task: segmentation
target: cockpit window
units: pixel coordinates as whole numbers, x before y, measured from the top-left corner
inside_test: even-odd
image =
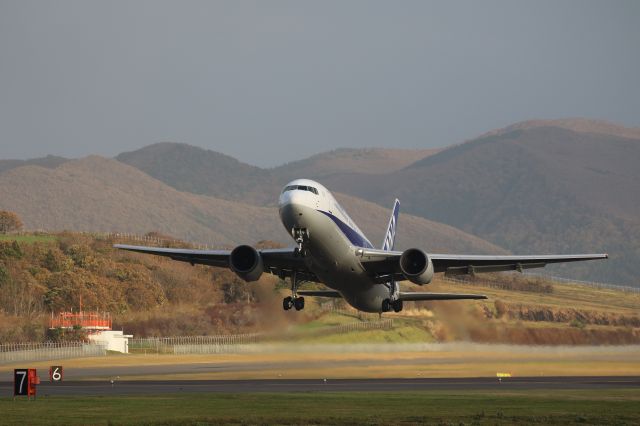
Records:
[[[292,190],[299,190],[308,191],[318,195],[318,190],[314,187],[302,185],[289,185],[284,188],[283,193]]]

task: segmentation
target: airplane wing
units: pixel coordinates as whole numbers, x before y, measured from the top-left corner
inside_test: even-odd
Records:
[[[187,262],[193,265],[198,264],[220,267],[229,268],[229,262],[230,250],[202,250],[140,246],[117,244],[113,247],[124,250],[167,257],[174,260]],[[295,268],[299,277],[305,281],[317,281],[315,275],[308,270],[302,258],[294,256],[294,248],[287,248],[283,249],[262,249],[258,250],[262,258],[265,271],[284,278],[290,276]]]
[[[589,254],[510,256],[474,255],[428,254],[434,266],[434,272],[443,272],[447,274],[471,274],[483,272],[516,271],[533,268],[540,268],[552,263],[560,263],[582,261],[608,258],[608,254]],[[356,254],[361,258],[361,262],[366,271],[378,282],[387,282],[392,279],[399,280],[405,279],[399,268],[399,260],[403,252],[399,251],[387,251],[372,249],[357,249]]]

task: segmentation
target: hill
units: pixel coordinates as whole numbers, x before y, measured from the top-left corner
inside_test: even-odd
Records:
[[[0,208],[15,211],[22,219],[28,229],[67,230],[96,232],[101,231],[143,233],[155,231],[190,241],[205,243],[220,247],[266,240],[292,244],[291,239],[282,227],[275,207],[262,207],[179,191],[119,161],[93,156],[78,160],[69,161],[54,169],[31,166],[20,167],[0,174]],[[483,252],[502,252],[501,248],[448,226],[404,214],[400,220],[412,225],[399,230],[399,243],[431,247],[446,251],[461,249]],[[374,241],[380,240],[389,217],[387,209],[372,203],[345,196],[341,198],[345,208]],[[267,194],[276,201],[278,190]]]
[[[54,169],[31,166],[16,168],[0,175],[0,208],[14,211],[20,215],[28,229],[130,232],[142,233],[154,231],[193,241],[207,242],[222,246],[234,244],[240,241],[252,242],[280,235],[282,241],[281,226],[273,214],[273,210],[179,191],[166,185],[134,168],[114,160],[93,156],[78,160],[69,161]]]
[[[119,154],[115,159],[134,167],[178,190],[232,200],[240,200],[244,202],[263,206],[276,204],[276,199],[272,194],[278,192],[288,181],[302,177],[321,180],[328,176],[344,173],[365,173],[370,174],[388,173],[405,167],[418,159],[424,158],[438,151],[434,149],[417,150],[372,148],[360,149],[339,149],[315,155],[309,158],[293,162],[271,169],[263,169],[243,163],[233,158],[217,152],[179,143],[161,143],[144,147],[135,151]]]
[[[567,272],[589,279],[638,285],[635,266],[640,260],[640,215],[640,169],[636,166],[640,155],[640,139],[631,139],[610,134],[577,132],[563,127],[537,126],[530,123],[519,128],[496,132],[447,149],[396,172],[377,176],[352,174],[327,178],[328,185],[384,205],[398,197],[402,200],[404,211],[436,220],[474,234],[517,253],[546,252],[610,252],[610,261],[566,267]]]
[[[54,168],[60,165],[69,160],[65,158],[51,155],[47,155],[49,156],[34,159],[24,160],[0,159],[0,173],[15,168],[30,165],[35,165],[48,168]]]
[[[190,197],[186,192],[214,198],[208,201],[198,198],[198,205],[228,201],[239,201],[256,206],[274,206],[280,186],[292,178],[302,176],[318,179],[329,188],[381,205],[386,210],[396,196],[402,200],[402,211],[460,229],[516,253],[554,253],[606,251],[612,256],[609,261],[549,268],[551,273],[638,286],[635,264],[640,260],[640,172],[636,165],[640,157],[640,130],[606,122],[582,119],[527,121],[493,131],[465,143],[436,152],[380,149],[337,150],[268,170],[244,164],[228,156],[182,144],[158,144],[118,156],[120,162],[127,162]],[[190,217],[201,227],[187,235],[186,227],[171,233],[171,220],[160,221],[164,232],[190,239],[201,234],[206,241],[227,241],[235,235],[245,237],[254,233],[243,231],[238,223],[224,225],[231,228],[224,238],[203,231],[202,225],[211,221]],[[360,212],[354,200],[354,207],[345,206],[356,220],[372,223],[363,227],[375,243],[380,226]],[[437,240],[424,237],[426,230],[418,230],[415,243],[433,251]],[[136,225],[147,227],[159,222],[159,218],[140,217]],[[196,216],[215,218],[218,211],[214,214],[198,212]],[[182,206],[196,201],[191,198],[177,203]],[[378,219],[386,223],[386,213],[381,212]],[[136,202],[136,195],[125,200],[130,204]],[[115,182],[112,186],[122,188],[125,182]],[[271,226],[280,233],[276,220]],[[152,201],[158,206],[159,194]],[[46,214],[36,218],[44,222]],[[0,202],[9,205],[5,196]],[[265,238],[274,239],[267,231]],[[281,235],[278,242],[288,239]],[[116,221],[122,223],[124,214]]]
[[[302,177],[321,180],[329,176],[346,173],[383,174],[399,170],[421,159],[437,153],[440,149],[385,149],[381,148],[347,149],[343,148],[315,155],[309,158],[289,163],[271,170],[279,182],[283,184],[290,180]]]
[[[158,143],[130,152],[121,153],[115,158],[119,161],[134,167],[178,190],[199,194],[207,195],[230,200],[241,200],[261,205],[273,205],[275,199],[273,193],[279,191],[269,171],[243,163],[233,158],[217,152],[179,143]]]
[[[631,128],[603,120],[598,120],[582,118],[567,118],[569,119],[539,120],[529,120],[513,124],[504,128],[495,130],[487,133],[481,137],[507,133],[516,130],[523,130],[541,127],[555,127],[583,133],[591,133],[603,135],[616,136],[624,138],[640,139],[640,128],[635,127]]]
[[[342,301],[310,298],[304,312],[282,311],[281,299],[289,290],[275,276],[265,275],[256,283],[245,283],[228,270],[175,262],[168,259],[117,250],[112,247],[112,243],[128,241],[98,236],[65,232],[15,241],[5,236],[0,241],[0,342],[52,339],[76,339],[81,332],[63,334],[60,330],[44,335],[50,313],[77,309],[81,300],[85,310],[111,312],[115,327],[139,337],[221,334],[249,332],[265,332],[277,339],[290,343],[294,339],[319,343],[395,343],[465,341],[526,344],[636,344],[640,341],[638,307],[640,293],[595,288],[577,284],[561,284],[541,278],[509,274],[483,274],[465,281],[452,281],[438,275],[428,291],[442,292],[481,293],[489,296],[488,300],[437,302],[408,302],[403,312],[384,314],[394,322],[390,330],[362,327],[359,331],[335,330],[337,325],[379,319],[375,314],[358,314]],[[426,290],[404,282],[403,289]]]

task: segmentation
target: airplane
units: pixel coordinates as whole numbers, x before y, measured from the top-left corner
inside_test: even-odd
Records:
[[[405,301],[424,301],[474,299],[486,299],[485,295],[423,292],[401,292],[398,282],[407,280],[418,285],[430,284],[436,272],[452,275],[502,271],[522,271],[526,269],[543,267],[547,264],[609,258],[607,254],[585,254],[522,256],[466,255],[427,253],[419,248],[411,248],[401,251],[394,251],[400,203],[395,200],[381,248],[376,249],[327,189],[319,183],[309,179],[298,179],[286,184],[279,197],[279,215],[282,223],[296,243],[295,247],[279,249],[257,249],[249,245],[240,245],[231,250],[203,250],[164,248],[118,244],[113,246],[119,249],[168,257],[177,261],[229,268],[247,282],[257,281],[264,273],[271,273],[283,279],[290,278],[291,294],[283,299],[283,310],[302,310],[305,304],[304,296],[342,298],[359,311],[378,313],[393,311],[400,312]],[[323,283],[329,290],[297,290],[301,282]]]

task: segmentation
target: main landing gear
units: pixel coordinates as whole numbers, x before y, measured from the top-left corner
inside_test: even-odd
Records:
[[[392,309],[395,313],[402,311],[403,307],[403,301],[399,299],[399,285],[394,281],[390,281],[389,286],[390,297],[383,300],[381,308],[382,312],[390,312]]]
[[[283,309],[285,310],[289,310],[293,308],[294,308],[298,311],[304,309],[304,297],[298,297],[294,298],[290,296],[289,296],[283,299]]]
[[[305,302],[303,297],[298,297],[297,292],[298,280],[296,271],[294,270],[291,277],[291,286],[292,296],[285,297],[283,300],[283,309],[286,311],[294,308],[298,311],[304,309]]]
[[[397,313],[398,312],[402,311],[403,307],[403,301],[401,300],[395,300],[393,301],[389,299],[385,299],[382,303],[382,312],[389,312],[392,310]]]

